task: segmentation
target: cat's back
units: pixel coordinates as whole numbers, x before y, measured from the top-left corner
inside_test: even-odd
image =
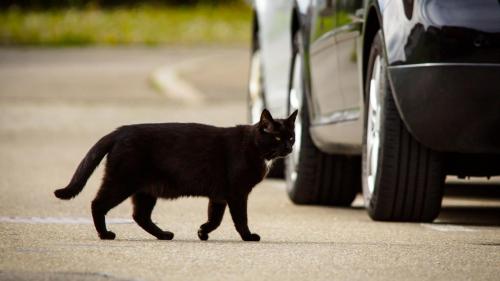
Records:
[[[242,137],[245,126],[227,127],[219,127],[197,123],[149,123],[147,124],[139,124],[123,126],[117,129],[118,133],[118,141],[129,145],[136,144],[143,146],[153,147],[160,146],[164,148],[178,149],[182,148],[187,149],[208,149],[211,147],[225,145],[228,143],[238,142]]]
[[[195,123],[147,123],[145,124],[139,124],[122,126],[118,130],[120,134],[123,138],[146,138],[151,140],[159,138],[180,139],[200,137],[209,138],[223,135],[227,128],[222,128],[210,125]]]

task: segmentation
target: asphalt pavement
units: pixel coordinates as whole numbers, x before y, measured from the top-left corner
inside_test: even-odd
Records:
[[[351,208],[335,208],[294,205],[287,199],[284,182],[279,180],[265,180],[256,187],[249,198],[249,227],[263,238],[260,242],[242,242],[234,228],[228,212],[219,228],[211,234],[209,241],[199,241],[195,232],[206,219],[207,198],[191,198],[158,202],[152,217],[160,226],[175,233],[173,241],[158,241],[131,221],[131,202],[127,201],[108,213],[109,229],[118,234],[115,241],[99,241],[91,222],[90,205],[102,176],[102,164],[96,171],[81,194],[69,202],[56,199],[52,193],[54,189],[65,186],[82,157],[100,136],[123,124],[150,122],[200,122],[224,126],[246,122],[245,87],[248,65],[248,50],[233,48],[194,48],[129,48],[21,49],[0,49],[0,280],[333,280],[500,280],[500,198],[472,197],[454,194],[445,198],[440,216],[433,224],[374,222],[370,220],[359,196]],[[152,75],[157,68],[167,68],[178,83],[187,83],[203,95],[203,103],[193,103],[172,97],[167,91],[177,88],[159,89]]]

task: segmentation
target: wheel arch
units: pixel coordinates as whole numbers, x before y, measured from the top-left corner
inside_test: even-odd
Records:
[[[302,66],[304,70],[303,84],[305,84],[304,97],[307,101],[309,117],[312,120],[315,116],[314,102],[312,98],[311,90],[310,71],[308,63],[309,62],[310,32],[310,28],[309,24],[311,20],[310,10],[308,7],[308,2],[303,0],[296,0],[293,5],[290,29],[290,43],[292,52],[296,52],[301,51]],[[299,31],[302,42],[299,46],[295,45],[294,38]],[[291,81],[289,77],[289,86]]]
[[[301,27],[299,16],[299,12],[297,8],[297,5],[295,4],[292,10],[291,21],[291,28],[290,33],[291,35],[290,39],[290,43],[293,50],[294,46],[293,39],[296,33],[300,30],[300,25]]]
[[[362,64],[362,85],[363,97],[365,101],[367,97],[367,93],[365,92],[365,88],[367,76],[368,64],[370,54],[371,46],[376,35],[379,29],[381,29],[381,22],[379,14],[375,5],[370,5],[368,9],[367,15],[365,20],[363,41],[362,56],[363,59]]]
[[[252,9],[252,38],[251,45],[252,51],[256,50],[256,49],[259,45],[259,40],[258,36],[260,28],[259,27],[258,13],[257,12],[255,9]]]

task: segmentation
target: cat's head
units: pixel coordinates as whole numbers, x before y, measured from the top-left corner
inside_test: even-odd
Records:
[[[269,160],[280,157],[284,157],[292,152],[292,148],[295,141],[294,126],[295,128],[295,120],[298,112],[296,109],[287,119],[274,119],[266,108],[265,108],[261,114],[260,121],[255,126],[258,128],[256,138],[256,142],[266,159]]]

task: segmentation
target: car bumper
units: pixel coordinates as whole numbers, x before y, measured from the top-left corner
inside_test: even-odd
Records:
[[[429,64],[420,64],[393,66],[389,66],[390,79],[395,100],[402,119],[412,135],[425,146],[438,151],[468,153],[500,153],[500,64],[474,64],[444,63],[431,63]]]

